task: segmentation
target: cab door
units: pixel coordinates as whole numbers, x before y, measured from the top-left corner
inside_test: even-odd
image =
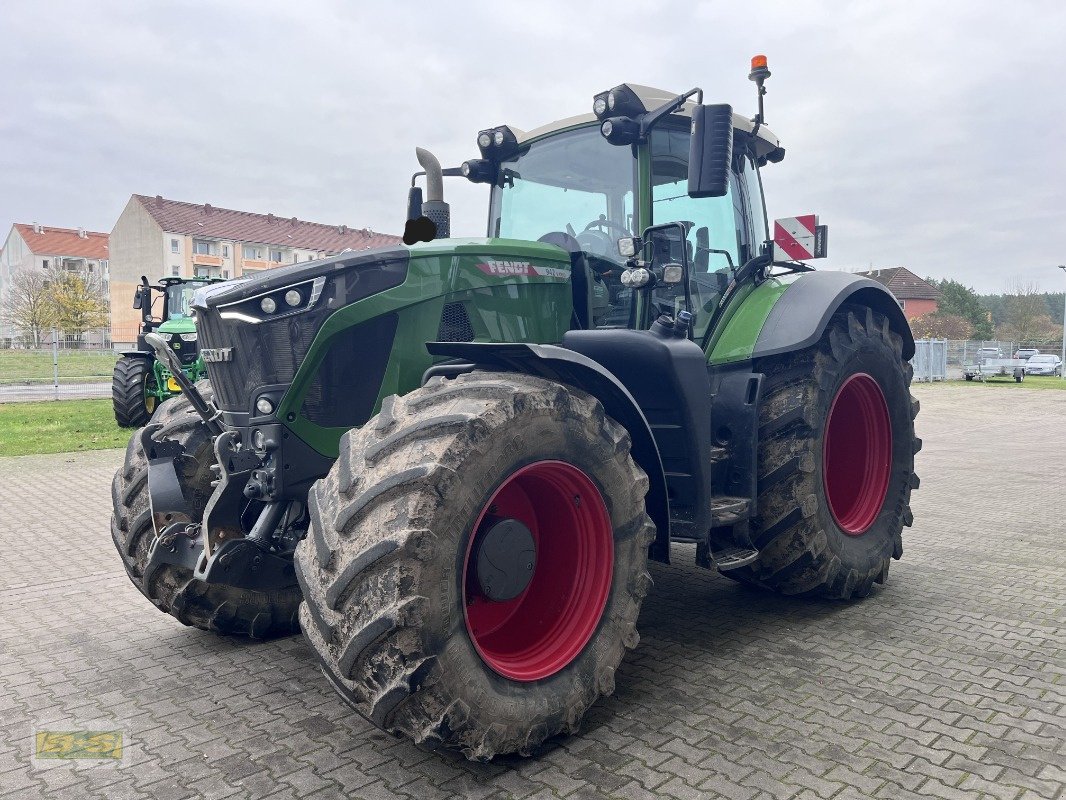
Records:
[[[651,224],[683,222],[686,235],[684,245],[691,268],[689,289],[693,316],[693,339],[701,344],[707,337],[711,320],[734,269],[740,266],[755,254],[752,239],[753,214],[749,208],[750,178],[744,174],[748,165],[746,155],[738,154],[729,179],[729,190],[723,198],[693,198],[689,196],[687,179],[690,133],[687,127],[657,127],[649,137],[651,192]],[[653,318],[658,311],[666,312],[677,300],[677,290],[666,288],[652,291]],[[759,192],[759,213],[763,209]],[[759,177],[753,172],[756,188]]]

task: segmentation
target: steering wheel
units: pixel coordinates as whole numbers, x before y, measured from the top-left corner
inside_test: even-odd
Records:
[[[594,228],[598,227],[607,228],[612,228],[621,232],[624,237],[630,235],[629,230],[623,225],[607,218],[602,217],[592,221],[585,226],[584,231],[589,231]]]

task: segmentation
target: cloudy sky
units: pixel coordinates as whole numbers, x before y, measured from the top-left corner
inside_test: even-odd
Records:
[[[992,293],[1018,277],[1058,291],[1064,276],[1054,266],[1066,262],[1066,90],[1066,7],[1060,2],[925,1],[815,2],[493,2],[452,3],[292,2],[60,2],[7,0],[0,18],[0,229],[17,221],[109,231],[132,192],[400,233],[415,144],[429,147],[448,165],[476,155],[476,130],[505,122],[524,129],[590,109],[592,94],[628,80],[679,91],[702,85],[708,102],[728,102],[744,114],[754,112],[754,86],[746,79],[750,55],[765,52],[771,65],[766,118],[789,152],[784,162],[764,172],[771,218],[816,211],[830,227],[830,269],[905,265],[919,274],[954,278]],[[482,189],[452,181],[446,186],[458,233],[481,235],[486,203]]]

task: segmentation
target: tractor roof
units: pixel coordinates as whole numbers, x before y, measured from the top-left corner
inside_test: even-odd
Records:
[[[518,142],[522,143],[545,135],[576,126],[597,122],[597,117],[590,112],[549,123],[527,132],[509,125]],[[630,83],[625,85],[634,92],[648,110],[652,110],[663,105],[679,95],[674,92]],[[760,126],[756,138],[757,155],[762,156],[781,146],[778,137],[765,126]],[[733,123],[735,129],[751,134],[754,126],[752,120],[734,112]],[[691,117],[695,102],[690,100],[673,116]]]

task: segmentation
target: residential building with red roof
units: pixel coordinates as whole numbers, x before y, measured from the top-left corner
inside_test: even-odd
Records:
[[[856,272],[860,276],[869,278],[885,286],[896,298],[908,319],[914,319],[937,311],[941,293],[939,289],[904,267],[895,267]]]
[[[342,225],[330,225],[265,214],[247,212],[142,195],[133,194],[111,232],[112,338],[117,343],[134,342],[140,317],[131,307],[135,287],[143,274],[153,281],[165,276],[234,278],[252,272],[292,263],[312,260],[348,250],[361,250],[398,243],[400,237]]]
[[[104,291],[108,292],[109,276],[109,233],[89,231],[82,228],[65,228],[41,225],[36,223],[17,223],[12,226],[0,250],[0,301],[5,296],[12,276],[22,270],[37,270],[55,268],[62,268],[74,271],[92,273],[98,276]],[[0,321],[0,335],[6,339],[15,333],[9,323]]]

